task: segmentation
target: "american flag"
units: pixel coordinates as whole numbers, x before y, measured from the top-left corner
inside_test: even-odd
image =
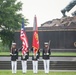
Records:
[[[28,42],[25,30],[24,29],[24,18],[22,21],[22,25],[20,33],[20,38],[22,42],[22,54],[24,55],[28,50]]]

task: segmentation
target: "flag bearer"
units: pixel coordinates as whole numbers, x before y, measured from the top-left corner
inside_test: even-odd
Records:
[[[49,42],[45,42],[44,44],[44,48],[42,54],[42,56],[44,64],[44,69],[45,73],[49,73],[49,67],[50,55],[50,49],[48,43]]]
[[[33,58],[32,56],[33,64],[33,72],[36,73],[38,72],[38,64],[39,52],[38,54],[39,50],[39,40],[38,31],[37,22],[37,18],[35,14],[34,20],[33,33],[33,39],[32,43],[33,51]]]
[[[25,73],[27,72],[27,60],[29,57],[29,50],[26,50],[28,51],[24,54],[22,54],[21,58],[22,68],[22,72]]]
[[[18,49],[16,49],[16,43],[12,43],[11,51],[10,56],[11,54],[11,63],[12,69],[12,73],[16,73],[17,69],[17,65],[18,53]]]
[[[22,19],[22,25],[20,33],[20,38],[22,42],[22,58],[21,56],[22,62],[22,72],[25,73],[26,73],[27,69],[27,61],[26,61],[28,58],[28,39],[26,35],[24,24],[24,19]]]
[[[38,59],[39,59],[40,53],[39,50],[38,51],[36,49],[32,48],[33,49],[33,55],[32,55],[33,73],[38,73]],[[37,52],[36,51],[37,51]]]

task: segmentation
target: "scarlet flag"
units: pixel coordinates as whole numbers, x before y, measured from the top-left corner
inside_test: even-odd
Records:
[[[38,33],[37,20],[36,16],[34,17],[34,21],[33,32],[34,30],[33,35],[33,41],[32,46],[34,49],[34,53],[36,54],[39,48],[39,40]]]
[[[25,54],[28,50],[28,42],[25,30],[24,29],[24,20],[23,18],[22,25],[20,33],[20,38],[22,42],[22,54]]]

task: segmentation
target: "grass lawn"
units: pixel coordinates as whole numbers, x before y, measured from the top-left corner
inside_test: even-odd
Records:
[[[0,52],[0,55],[9,55],[11,53],[7,52]]]
[[[54,56],[76,56],[76,52],[52,52],[51,55]]]
[[[40,71],[36,74],[35,74],[31,71],[27,71],[27,73],[25,74],[23,74],[21,70],[20,71],[18,70],[16,74],[12,74],[11,71],[12,70],[0,70],[0,75],[72,75],[76,75],[76,72],[61,72],[57,71],[59,72],[52,72],[51,70],[49,74],[45,74],[44,71]]]
[[[50,56],[76,56],[76,52],[52,52]],[[0,52],[0,55],[10,55],[10,53],[8,52]],[[21,53],[18,54],[21,55]],[[29,54],[32,55],[32,53]],[[43,53],[39,54],[42,55],[42,54]]]

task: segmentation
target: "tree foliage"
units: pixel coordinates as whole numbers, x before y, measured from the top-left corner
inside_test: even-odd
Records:
[[[12,42],[13,40],[14,42],[14,34],[15,30],[19,30],[20,29],[23,16],[21,13],[18,12],[22,10],[22,3],[21,2],[17,2],[17,0],[0,0],[0,36],[3,42],[3,44],[8,44],[10,47],[10,45]],[[25,23],[27,23],[27,19],[25,19]]]

